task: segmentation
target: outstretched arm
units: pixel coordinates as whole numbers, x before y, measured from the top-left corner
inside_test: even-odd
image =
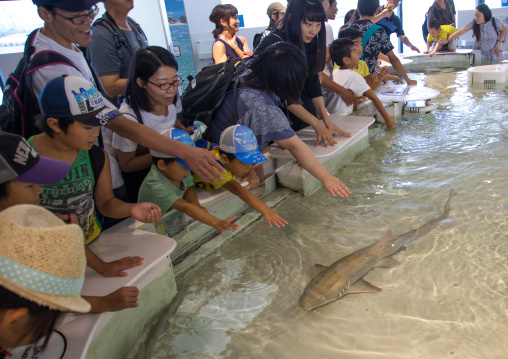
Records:
[[[268,206],[250,191],[234,180],[231,180],[222,186],[226,189],[237,196],[241,199],[252,208],[262,214],[268,223],[271,228],[273,223],[277,228],[284,227],[288,222],[282,218],[279,214]]]
[[[322,96],[311,99],[312,103],[318,114],[323,121],[327,129],[335,133],[345,137],[351,137],[351,133],[344,131],[334,124],[333,124],[329,118],[327,110],[326,110]]]
[[[314,128],[315,133],[316,131],[317,139],[316,145],[317,147],[322,140],[325,147],[329,145],[333,146],[337,143],[333,137],[333,132],[327,129],[324,124],[320,121],[313,115],[305,109],[302,105],[298,104],[288,105],[288,110],[300,119]]]
[[[162,215],[160,207],[152,203],[147,202],[139,203],[127,203],[115,197],[113,193],[109,160],[108,156],[105,154],[105,162],[94,189],[94,199],[98,210],[104,215],[113,218],[122,218],[131,216],[136,219],[145,223],[153,223],[159,221]]]
[[[405,79],[408,85],[416,85],[418,81],[412,80],[410,80],[406,72],[397,56],[392,52],[394,51],[390,51],[387,55],[393,68],[399,75]]]
[[[123,287],[103,297],[95,296],[83,296],[83,298],[91,304],[91,308],[90,312],[94,313],[113,312],[129,308],[133,308],[138,307],[138,303],[137,303],[139,291],[137,287]]]
[[[368,90],[363,94],[367,97],[372,101],[378,111],[381,115],[385,121],[388,128],[389,129],[395,129],[396,126],[394,121],[393,120],[389,115],[385,109],[383,105],[373,90]]]
[[[238,229],[238,225],[231,223],[237,217],[233,217],[229,219],[222,220],[210,214],[206,211],[199,207],[195,205],[190,203],[183,199],[179,199],[170,207],[191,217],[196,220],[211,226],[215,228],[218,232],[222,233],[226,230],[234,230]]]
[[[451,41],[459,37],[464,34],[470,30],[468,26],[466,25],[456,32],[448,37],[447,39],[441,38],[443,39],[439,39],[439,42],[441,45],[446,44]]]
[[[350,193],[349,189],[337,178],[328,173],[326,169],[319,162],[310,150],[305,143],[303,143],[296,135],[290,138],[282,140],[275,140],[275,142],[285,149],[289,150],[293,156],[298,162],[305,169],[320,181],[321,181],[323,185],[334,197],[338,195],[341,197],[348,197]]]
[[[120,135],[145,147],[180,158],[186,163],[193,172],[203,179],[207,180],[216,181],[222,179],[220,172],[226,171],[218,163],[215,156],[210,152],[204,149],[189,146],[178,141],[175,141],[161,135],[152,129],[139,123],[129,120],[123,116],[119,116],[105,126]],[[214,167],[219,171],[213,171]]]
[[[403,35],[399,36],[399,39],[407,46],[413,51],[417,51],[415,52],[420,53],[420,51],[417,47],[412,44],[406,35]]]

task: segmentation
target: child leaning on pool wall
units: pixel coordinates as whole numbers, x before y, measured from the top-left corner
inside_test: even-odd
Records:
[[[0,212],[16,205],[27,204],[40,205],[40,195],[43,191],[41,185],[57,183],[64,179],[68,174],[70,165],[66,162],[40,156],[22,136],[5,132],[0,132],[0,185]],[[127,301],[130,307],[137,297],[137,289],[133,287],[125,287],[117,290],[104,297],[83,297],[92,304],[92,312],[121,310]],[[125,269],[141,264],[142,257],[127,257],[110,263],[105,263],[106,267]],[[66,215],[55,215],[71,224],[77,224],[77,219],[74,214]],[[80,238],[83,242],[83,234]]]
[[[388,129],[395,129],[395,124],[393,119],[389,116],[381,102],[362,76],[352,70],[358,67],[359,59],[355,47],[355,43],[349,39],[341,38],[334,41],[330,47],[330,55],[333,62],[341,67],[334,70],[332,76],[333,81],[351,90],[356,95],[363,94],[371,100],[387,124]],[[341,98],[332,94],[332,96],[327,97],[327,109],[329,113],[351,113],[353,106],[347,106]]]
[[[379,73],[375,73],[371,74],[369,70],[368,66],[365,61],[361,60],[362,52],[363,54],[362,41],[362,35],[359,31],[352,28],[345,28],[338,33],[338,38],[347,38],[351,40],[355,43],[355,51],[357,52],[357,56],[360,58],[358,67],[352,70],[363,76],[371,88],[372,90],[376,90],[379,86],[382,81],[389,75],[389,69],[385,66],[381,68]],[[390,76],[399,82],[403,82],[399,78],[395,76]],[[339,68],[339,66],[335,64],[334,69]]]
[[[239,226],[231,222],[237,217],[222,220],[208,213],[206,209],[200,205],[194,190],[194,182],[192,178],[190,170],[180,158],[176,158],[172,156],[152,150],[149,150],[152,156],[153,164],[148,174],[145,178],[140,188],[138,196],[138,201],[150,201],[155,203],[161,208],[163,215],[173,209],[174,209],[187,215],[194,219],[211,226],[215,228],[218,232],[222,233],[226,230],[235,230]],[[161,132],[161,135],[165,136],[173,140],[181,142],[193,147],[196,147],[190,136],[183,130],[173,128]]]
[[[77,222],[84,231],[85,246],[101,233],[101,227],[96,215],[95,206],[103,214],[112,218],[122,218],[131,216],[142,222],[154,222],[159,220],[161,216],[160,208],[152,203],[132,204],[124,202],[114,197],[108,157],[103,150],[94,145],[102,127],[120,113],[106,107],[102,96],[92,84],[81,77],[69,76],[60,76],[48,82],[40,95],[40,101],[42,117],[40,123],[43,133],[30,138],[29,142],[36,151],[43,156],[67,162],[71,166],[68,174],[61,182],[42,186],[41,205],[53,212],[67,217],[71,221]],[[137,287],[124,287],[105,297],[91,297],[92,310],[97,312],[114,311],[137,306]],[[123,270],[142,265],[143,258],[137,256],[127,257],[108,263],[104,262],[86,246],[87,265],[106,277],[128,275]]]
[[[227,128],[221,133],[219,146],[214,146],[211,143],[204,140],[199,140],[196,146],[208,149],[218,157],[218,161],[227,169],[227,173],[223,173],[223,180],[214,182],[203,181],[199,176],[195,175],[193,177],[197,187],[203,187],[209,189],[210,185],[216,189],[223,187],[241,199],[252,208],[261,213],[271,228],[273,223],[277,228],[284,227],[287,222],[279,214],[264,203],[251,192],[235,180],[235,176],[244,177],[252,170],[254,164],[266,161],[266,159],[258,149],[257,141],[251,129],[245,126],[235,125]]]
[[[457,29],[451,25],[440,25],[439,20],[434,19],[429,22],[428,27],[429,33],[427,37],[427,49],[423,54],[430,54],[431,57],[436,54],[437,50],[438,52],[442,46],[440,39],[447,39],[453,34],[457,32]],[[448,52],[455,52],[457,45],[457,39],[448,42]]]
[[[0,212],[0,357],[10,357],[8,349],[33,343],[45,337],[42,348],[46,346],[56,325],[64,312],[76,312],[85,313],[90,310],[90,305],[80,295],[84,279],[86,262],[83,245],[83,234],[79,226],[66,224],[46,209],[33,205],[15,205]]]

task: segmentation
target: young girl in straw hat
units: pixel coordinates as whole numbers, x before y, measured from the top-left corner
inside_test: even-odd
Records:
[[[16,205],[0,212],[0,352],[9,355],[6,349],[31,343],[45,337],[47,342],[54,326],[63,312],[89,312],[90,304],[81,297],[80,293],[83,285],[86,263],[83,244],[83,233],[78,225],[68,225],[46,209],[33,205]]]

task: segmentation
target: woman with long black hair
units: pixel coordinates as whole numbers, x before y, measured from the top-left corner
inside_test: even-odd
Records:
[[[279,42],[270,46],[262,53],[248,64],[249,73],[241,79],[240,86],[237,90],[227,93],[222,103],[216,112],[208,130],[208,139],[212,142],[219,143],[222,131],[232,125],[239,124],[250,128],[256,137],[258,144],[259,150],[263,150],[269,142],[274,142],[290,152],[303,168],[316,177],[333,196],[348,197],[349,189],[337,178],[328,173],[305,144],[299,139],[282,110],[278,106],[281,99],[287,101],[289,107],[299,102],[307,78],[308,66],[305,56],[296,46],[286,42]]]
[[[256,49],[254,55],[258,55],[268,50],[269,46],[275,43],[283,41],[293,44],[305,54],[308,62],[308,75],[305,81],[304,89],[300,95],[301,103],[294,103],[287,106],[292,124],[291,126],[295,131],[311,125],[317,133],[317,146],[322,140],[325,146],[337,144],[332,134],[336,133],[346,137],[352,135],[340,129],[330,121],[322,97],[321,86],[329,90],[337,93],[349,103],[355,101],[352,92],[336,84],[328,77],[322,73],[326,59],[326,33],[324,23],[326,19],[326,13],[321,0],[292,0],[288,5],[281,29],[276,29],[269,35],[265,37]],[[318,115],[322,119],[323,123],[318,120]]]

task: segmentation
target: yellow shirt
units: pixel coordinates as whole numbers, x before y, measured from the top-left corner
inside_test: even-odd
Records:
[[[442,25],[440,29],[440,31],[437,37],[435,38],[431,37],[430,33],[427,37],[427,41],[431,43],[433,42],[437,42],[437,41],[442,38],[447,40],[448,36],[453,34],[458,31],[457,30],[456,28],[450,25]]]
[[[354,69],[352,70],[358,73],[364,77],[365,77],[371,74],[370,73],[368,66],[365,61],[361,60],[359,62],[358,69]],[[338,68],[340,68],[340,66],[336,65],[335,64],[334,70]]]

